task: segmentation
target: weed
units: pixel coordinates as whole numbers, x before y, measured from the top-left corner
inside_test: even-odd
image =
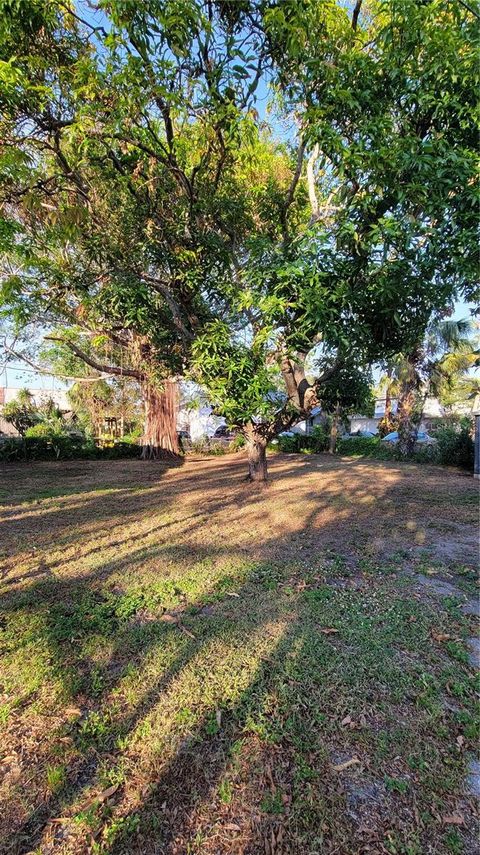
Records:
[[[269,814],[278,815],[284,813],[284,808],[281,790],[277,788],[272,792],[265,795],[262,799],[260,804],[261,810]]]
[[[388,790],[402,794],[406,793],[408,789],[408,782],[402,779],[394,778],[385,775],[384,781],[386,786]]]
[[[65,787],[67,780],[67,768],[63,765],[51,766],[47,766],[46,775],[47,787],[52,794],[56,794]]]
[[[225,804],[230,804],[232,800],[233,794],[233,788],[231,782],[227,780],[222,780],[218,788],[218,794],[221,801]]]

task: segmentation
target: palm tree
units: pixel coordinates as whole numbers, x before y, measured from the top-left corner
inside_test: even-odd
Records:
[[[382,380],[386,393],[386,406],[385,423],[391,416],[391,408],[387,408],[387,402],[394,396],[398,396],[397,423],[399,438],[399,448],[402,455],[407,456],[413,452],[426,399],[430,395],[437,396],[446,388],[464,375],[479,362],[478,335],[472,336],[474,325],[470,319],[455,320],[435,318],[429,325],[424,340],[416,345],[408,354],[400,354],[386,365],[386,374]]]

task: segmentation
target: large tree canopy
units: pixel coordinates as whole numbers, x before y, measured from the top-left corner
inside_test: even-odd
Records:
[[[40,315],[46,323],[74,325],[125,346],[131,366],[151,388],[163,378],[190,371],[204,384],[227,419],[247,433],[252,451],[252,475],[265,476],[265,443],[279,430],[305,414],[321,396],[321,386],[342,364],[342,353],[357,352],[363,362],[406,349],[421,337],[433,310],[449,304],[456,295],[472,296],[475,278],[475,97],[477,6],[449,0],[356,3],[353,9],[333,0],[247,0],[233,3],[193,0],[100,3],[94,15],[90,5],[24,0],[6,3],[0,32],[2,217],[0,233],[4,254],[3,301],[20,325]],[[305,377],[305,356],[320,339],[337,357],[312,387]],[[274,110],[272,128],[258,112],[268,89]],[[280,375],[287,394],[276,395]]]

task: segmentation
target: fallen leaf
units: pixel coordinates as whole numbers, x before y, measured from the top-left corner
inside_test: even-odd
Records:
[[[358,757],[354,757],[340,764],[332,766],[333,770],[339,772],[349,768],[354,765],[360,764],[360,761]]]
[[[220,709],[217,709],[216,712],[216,721],[219,728],[221,726],[222,712]]]
[[[91,798],[84,803],[83,803],[82,807],[83,811],[87,809],[95,803],[100,804],[104,802],[118,790],[120,784],[115,784],[103,791],[99,794]]]
[[[341,722],[341,725],[344,726],[350,725],[352,723],[352,719],[351,716],[347,715]]]
[[[330,627],[320,628],[320,632],[326,635],[334,634],[339,632],[339,630],[335,628]]]
[[[458,812],[455,812],[450,815],[444,816],[443,819],[443,823],[446,825],[464,825],[465,823],[463,815]]]
[[[160,621],[174,623],[178,623],[178,617],[175,616],[166,612],[159,618]]]
[[[458,735],[460,736],[457,736],[456,741],[458,747],[461,748],[463,747],[465,740],[463,736],[462,735]]]
[[[449,640],[451,637],[451,635],[447,633],[435,632],[437,631],[432,630],[431,633],[432,638],[436,641],[441,642]]]
[[[233,597],[240,598],[240,596],[239,594],[235,592],[231,592],[227,591],[226,594],[228,596]]]

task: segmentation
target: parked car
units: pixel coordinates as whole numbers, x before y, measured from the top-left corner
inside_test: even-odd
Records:
[[[372,438],[377,435],[371,431],[367,430],[360,430],[356,432],[344,434],[341,438],[344,439],[349,439],[361,437],[362,438]]]
[[[221,425],[217,427],[211,438],[212,440],[229,442],[233,440],[235,433],[231,430],[225,425]]]
[[[434,437],[430,436],[426,431],[419,431],[417,435],[416,442],[422,444],[434,444],[438,441]],[[383,437],[382,442],[394,443],[398,442],[398,431],[394,431]]]

